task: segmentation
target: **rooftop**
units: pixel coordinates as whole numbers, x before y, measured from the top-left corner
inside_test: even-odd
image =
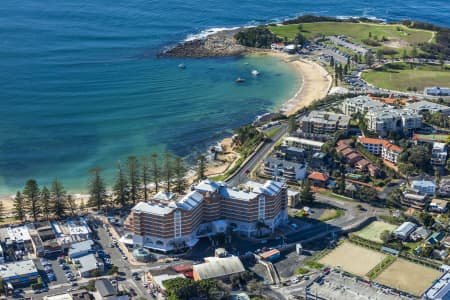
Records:
[[[411,222],[403,222],[394,232],[395,234],[399,234],[406,235],[416,228],[417,226],[417,225]]]
[[[195,189],[199,191],[207,192],[211,192],[212,193],[218,191],[218,190],[220,187],[221,186],[217,183],[208,179],[201,181],[200,183],[195,186]]]
[[[5,279],[7,278],[11,278],[34,273],[37,275],[38,271],[33,261],[31,260],[26,260],[22,261],[18,261],[10,263],[2,264],[0,266],[0,277]]]
[[[82,256],[76,259],[80,264],[81,266],[79,269],[80,273],[83,273],[92,271],[97,269],[98,267],[98,261],[95,255],[93,254],[86,254],[88,255]]]
[[[285,141],[297,143],[299,144],[312,146],[320,148],[325,144],[323,142],[307,139],[295,137],[289,136],[291,137],[285,137],[284,140]]]
[[[438,112],[450,111],[450,107],[436,103],[431,102],[427,101],[417,101],[419,102],[408,103],[405,108],[411,109],[417,111],[423,112],[427,111]]]
[[[244,267],[241,262],[239,258],[235,256],[220,258],[213,257],[205,258],[206,263],[195,265],[193,267],[194,273],[198,274],[199,279],[204,279],[217,278],[243,272],[245,271]]]
[[[240,190],[236,188],[221,188],[220,191],[221,196],[226,199],[233,199],[247,201],[254,199],[259,195],[256,193],[244,190]]]
[[[14,241],[26,241],[31,240],[31,237],[29,233],[28,229],[24,224],[23,226],[13,227],[8,227],[7,230],[8,234],[10,239]]]
[[[282,189],[284,184],[280,182],[269,180],[263,184],[253,181],[249,181],[245,183],[246,186],[251,188],[253,192],[257,193],[261,193],[269,196],[273,196],[278,194],[281,190]]]
[[[430,187],[435,187],[435,183],[433,181],[421,180],[413,180],[411,184],[412,186],[416,188],[419,187],[425,188]]]
[[[329,177],[329,176],[323,173],[319,172],[312,172],[308,177],[309,179],[319,181],[325,182],[328,181]]]
[[[153,198],[154,200],[165,201],[167,202],[173,200],[176,196],[176,194],[170,192],[164,191],[159,191]]]
[[[198,206],[199,206],[202,201],[203,201],[203,197],[200,193],[196,191],[192,191],[181,199],[180,201],[176,202],[177,207],[186,211],[192,210]]]
[[[149,213],[157,215],[161,215],[161,216],[169,214],[175,209],[173,208],[163,204],[154,203],[140,202],[134,206],[133,209],[134,212],[140,212]]]
[[[304,168],[305,166],[305,164],[293,162],[281,159],[274,157],[267,157],[264,161],[264,163],[271,165],[275,165],[281,168],[294,169],[300,168]]]
[[[84,241],[78,242],[76,243],[72,243],[69,249],[68,253],[69,257],[73,255],[78,253],[87,251],[91,250],[94,243],[92,240],[86,240]]]
[[[106,297],[115,295],[117,294],[116,290],[108,279],[104,278],[100,279],[95,282],[95,286],[98,292],[102,297]]]

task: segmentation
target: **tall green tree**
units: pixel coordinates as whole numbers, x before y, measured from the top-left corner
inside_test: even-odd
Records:
[[[141,182],[141,177],[139,173],[139,164],[138,160],[135,156],[132,156],[128,157],[126,162],[127,174],[129,186],[130,194],[129,192],[129,197],[131,200],[133,205],[135,205],[139,195],[138,196],[139,189]]]
[[[158,192],[159,190],[159,184],[161,180],[161,168],[159,158],[157,153],[153,153],[151,156],[150,161],[150,172],[151,180],[154,184],[155,188],[155,191]]]
[[[65,216],[66,210],[66,192],[62,184],[59,180],[55,178],[52,183],[51,190],[51,200],[53,204],[52,211],[57,218],[62,218]]]
[[[149,157],[145,156],[141,157],[141,176],[142,182],[144,189],[144,201],[147,202],[148,200],[148,191],[147,187],[151,179],[151,175],[150,171],[151,169],[150,165],[150,161]]]
[[[298,127],[297,122],[295,116],[290,116],[288,120],[288,129],[289,133],[295,132],[296,131]]]
[[[68,207],[70,210],[71,215],[73,216],[75,215],[76,205],[75,200],[72,195],[69,194],[67,197],[67,201]]]
[[[414,46],[411,51],[412,61],[413,65],[415,62],[415,58],[417,57],[418,53],[417,47],[415,46]]]
[[[186,188],[186,180],[185,178],[187,170],[182,159],[182,158],[177,156],[174,161],[173,168],[175,179],[176,192],[180,194],[184,193],[184,191]]]
[[[22,221],[24,221],[25,217],[25,201],[23,196],[20,191],[17,191],[16,195],[14,199],[14,215],[15,219]]]
[[[49,220],[49,216],[51,212],[50,205],[51,207],[51,201],[50,192],[46,186],[44,186],[41,191],[40,197],[41,199],[43,215],[47,221]]]
[[[163,173],[164,181],[166,184],[166,188],[167,192],[170,192],[171,188],[171,185],[173,177],[173,160],[172,155],[168,152],[167,151],[164,155],[164,159],[162,173]]]
[[[379,63],[381,63],[382,60],[384,56],[383,50],[382,49],[378,49],[376,52],[376,56]]]
[[[197,180],[202,180],[206,178],[205,171],[206,173],[206,159],[204,155],[199,155],[197,158]]]
[[[122,206],[122,207],[126,205],[128,201],[129,197],[129,184],[127,180],[127,178],[123,170],[122,164],[118,161],[117,168],[117,172],[115,184],[114,183],[113,189],[115,196],[115,202]]]
[[[307,179],[303,182],[302,189],[300,195],[300,200],[301,200],[303,204],[307,204],[312,203],[315,199],[315,197],[311,189],[310,183],[308,179]]]
[[[373,65],[374,61],[374,59],[373,55],[371,51],[367,51],[364,57],[365,57],[365,61],[366,63],[369,67]]]
[[[31,179],[26,182],[23,192],[23,193],[25,200],[27,212],[33,217],[33,222],[37,222],[38,218],[42,212],[40,204],[40,190],[36,180],[32,179]]]
[[[99,167],[97,167],[90,170],[91,176],[88,186],[89,194],[90,192],[89,205],[92,206],[96,206],[98,210],[100,210],[104,203],[106,198],[106,190],[103,178],[101,177],[101,173],[102,169]]]

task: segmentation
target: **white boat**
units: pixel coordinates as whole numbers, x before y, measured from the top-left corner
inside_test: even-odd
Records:
[[[180,69],[184,69],[187,67],[183,64],[179,64],[178,66]]]
[[[245,79],[240,77],[239,77],[234,81],[237,83],[241,83],[245,82]]]
[[[260,72],[256,70],[252,70],[251,73],[253,76],[257,76],[261,73]]]

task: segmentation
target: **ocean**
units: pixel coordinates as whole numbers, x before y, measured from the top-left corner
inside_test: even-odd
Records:
[[[449,26],[450,2],[444,0],[424,1],[417,0],[380,2],[375,5],[370,1],[333,0],[303,1],[284,0],[180,1],[106,0],[24,1],[2,0],[0,13],[0,195],[11,194],[22,187],[27,179],[34,178],[42,185],[48,185],[55,178],[59,178],[70,192],[83,192],[86,188],[89,168],[102,166],[108,184],[112,183],[117,161],[124,161],[128,155],[148,155],[153,152],[169,151],[186,158],[206,150],[208,146],[231,133],[232,129],[252,121],[256,115],[275,110],[285,101],[294,95],[301,83],[290,67],[274,58],[264,57],[198,59],[177,59],[157,58],[156,54],[165,48],[183,40],[200,35],[206,30],[281,21],[305,13],[336,16],[362,16],[396,20],[408,18]],[[240,76],[248,79],[244,85],[237,85],[233,80]],[[251,69],[258,69],[262,75],[256,79],[250,76]],[[177,67],[181,63],[186,64],[186,70]]]

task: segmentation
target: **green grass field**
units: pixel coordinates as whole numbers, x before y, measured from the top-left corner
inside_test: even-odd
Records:
[[[383,25],[379,24],[365,23],[328,22],[318,22],[314,23],[302,23],[302,34],[309,39],[316,37],[334,35],[344,35],[354,42],[364,45],[363,40],[368,39],[370,32],[372,38],[377,37],[380,41],[383,36],[389,40],[379,47],[370,47],[372,48],[382,48],[405,49],[409,52],[412,48],[411,45],[426,42],[433,42],[435,38],[434,32],[425,30],[413,29],[407,27],[403,25],[393,24]],[[292,40],[298,32],[298,24],[291,24],[293,25],[273,26],[269,27],[272,32],[281,37],[286,37]],[[402,51],[398,51],[399,56]]]
[[[397,227],[398,226],[394,225],[384,222],[380,221],[375,221],[370,224],[361,230],[354,233],[356,235],[367,240],[374,241],[372,242],[382,243],[382,241],[380,238],[381,233],[386,230],[390,231],[390,232],[394,231]]]
[[[409,64],[401,63],[390,63],[392,64],[387,64],[377,69],[368,71],[362,74],[362,78],[368,82],[378,87],[386,89],[403,91],[407,91],[408,88],[415,87],[420,93],[425,87],[438,86],[448,86],[450,81],[450,70],[448,69],[442,70],[440,66],[428,64],[420,64],[415,65],[414,69],[411,69]]]

